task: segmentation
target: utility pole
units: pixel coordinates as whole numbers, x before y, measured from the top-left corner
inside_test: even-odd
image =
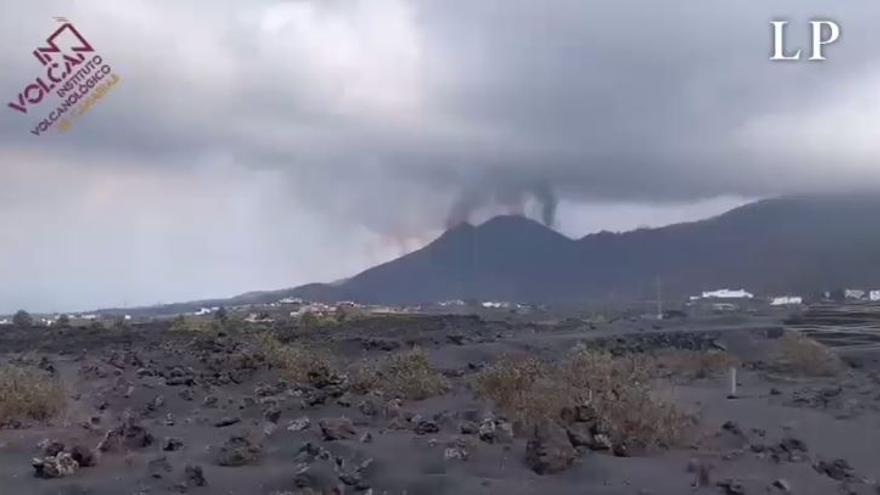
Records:
[[[663,317],[662,292],[661,280],[659,274],[656,278],[656,289],[657,297],[656,295],[657,313],[657,319],[662,321]]]

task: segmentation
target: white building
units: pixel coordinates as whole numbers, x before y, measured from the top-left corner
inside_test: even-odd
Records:
[[[296,310],[289,313],[290,317],[296,317],[305,315],[307,313],[312,313],[316,315],[328,315],[336,312],[336,307],[317,302],[302,306]]]
[[[481,306],[485,308],[492,308],[494,309],[507,308],[511,307],[511,303],[507,302],[499,301],[486,301],[481,303]]]
[[[256,313],[250,313],[244,320],[245,322],[252,323],[271,323],[275,320],[267,315],[263,315]]]
[[[845,289],[844,294],[846,299],[857,300],[863,300],[866,294],[866,291],[859,289]]]
[[[803,302],[802,297],[798,296],[781,296],[779,297],[775,297],[771,300],[770,305],[773,306],[801,305]]]
[[[880,290],[871,290],[869,293],[869,300],[872,301],[880,301]]]
[[[279,304],[301,304],[304,302],[301,298],[293,297],[287,297],[281,299],[276,302]]]
[[[464,306],[466,305],[465,301],[464,301],[460,299],[457,299],[453,300],[448,300],[439,302],[438,305],[441,306],[445,307],[450,306]]]
[[[733,290],[725,288],[713,291],[703,291],[701,298],[704,299],[752,299],[754,295],[742,289]]]

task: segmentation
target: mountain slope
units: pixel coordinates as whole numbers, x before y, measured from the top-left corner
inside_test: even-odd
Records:
[[[291,296],[320,301],[351,300],[370,303],[417,303],[456,299],[503,300],[529,302],[582,303],[586,301],[625,301],[654,297],[658,278],[666,298],[676,298],[719,287],[742,287],[761,294],[807,294],[843,287],[880,288],[880,198],[865,196],[806,196],[765,200],[749,204],[708,220],[621,233],[599,232],[574,241],[532,220],[514,216],[497,217],[479,226],[464,223],[448,231],[423,248],[334,284],[315,283],[283,290],[252,292],[228,299],[216,299],[149,308],[105,310],[118,313],[165,313],[194,310],[201,306],[232,305],[265,303]]]
[[[353,299],[369,302],[411,302],[434,301],[441,299],[494,297],[511,300],[526,300],[551,298],[563,296],[571,275],[567,272],[578,257],[576,242],[524,217],[504,216],[495,218],[478,227],[465,223],[453,228],[425,247],[398,259],[370,269],[352,278],[343,285],[343,290]]]
[[[572,302],[587,299],[632,299],[652,296],[658,276],[667,295],[683,296],[705,289],[727,286],[745,287],[761,293],[808,292],[847,286],[880,286],[880,199],[869,197],[812,197],[777,198],[749,204],[708,220],[616,234],[600,232],[575,241],[523,217],[499,217],[479,226],[459,225],[420,250],[365,271],[336,287],[310,288],[307,294],[324,299],[350,299],[366,302],[407,303],[469,298],[545,302]]]
[[[763,293],[797,292],[805,293],[846,286],[862,287],[880,285],[880,199],[868,197],[843,198],[826,196],[771,199],[743,206],[710,220],[621,234],[587,236],[579,241],[594,275],[594,283],[586,289],[590,295],[600,297],[613,287],[629,294],[646,295],[651,276],[659,276],[669,293],[681,295],[703,289],[730,286],[744,287]],[[615,267],[612,274],[599,269],[598,264]]]

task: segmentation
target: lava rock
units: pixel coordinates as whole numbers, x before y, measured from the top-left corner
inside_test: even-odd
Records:
[[[220,428],[230,426],[241,422],[241,418],[236,416],[228,416],[222,418],[213,424],[214,426]]]
[[[336,440],[342,440],[354,438],[356,434],[352,423],[350,419],[343,417],[338,418],[329,418],[321,420],[319,424],[325,440],[331,441]]]
[[[415,433],[421,435],[439,433],[440,429],[438,425],[435,421],[427,420],[423,420],[418,422],[415,428]]]
[[[853,469],[845,459],[836,459],[830,462],[820,461],[813,467],[817,472],[824,474],[835,480],[839,481],[848,480],[853,478]]]
[[[185,485],[188,487],[199,487],[206,486],[207,482],[204,476],[202,467],[198,465],[187,465],[185,468]]]
[[[298,432],[309,428],[311,424],[311,420],[305,416],[292,421],[291,421],[287,427],[288,431]]]
[[[463,421],[459,426],[459,430],[462,434],[469,435],[473,435],[478,433],[479,429],[478,425],[472,421]]]
[[[53,457],[65,450],[65,445],[58,441],[51,441],[47,440],[39,444],[43,451],[43,455],[46,457]]]
[[[737,480],[733,479],[726,479],[717,483],[717,486],[722,489],[725,495],[745,495],[745,489],[741,482]]]
[[[149,432],[132,417],[126,417],[121,424],[109,430],[101,441],[98,446],[98,450],[102,452],[122,450],[125,449],[139,449],[152,445],[154,438]]]
[[[164,437],[162,444],[162,451],[176,451],[182,449],[184,444],[182,440],[176,437]]]
[[[32,465],[34,469],[34,477],[49,479],[52,478],[58,478],[74,474],[80,466],[70,453],[61,452],[56,455],[33,459]]]
[[[784,479],[777,479],[772,483],[772,487],[787,493],[791,491],[791,487],[789,482]]]
[[[358,403],[357,407],[359,411],[363,414],[367,416],[376,416],[379,412],[379,407],[374,400],[370,399],[365,399]]]
[[[276,406],[269,406],[264,412],[264,416],[266,420],[272,423],[277,423],[280,418],[282,412],[281,409]]]
[[[533,433],[526,446],[526,462],[530,468],[538,474],[552,474],[566,470],[573,462],[577,453],[572,446],[564,429],[554,423],[544,422],[534,427]]]
[[[78,463],[80,467],[94,467],[97,463],[97,457],[91,449],[80,445],[76,445],[70,450],[71,457]]]
[[[262,446],[243,436],[231,436],[219,450],[215,460],[218,465],[223,466],[239,466],[256,463],[260,458],[262,454]]]

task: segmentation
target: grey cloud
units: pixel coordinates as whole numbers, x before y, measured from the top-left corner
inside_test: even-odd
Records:
[[[4,108],[0,120],[0,150],[35,161],[67,160],[67,166],[94,172],[96,163],[136,174],[152,169],[166,179],[202,173],[218,163],[255,174],[273,173],[274,182],[289,191],[290,201],[277,201],[259,220],[297,215],[402,239],[419,239],[482,208],[519,209],[531,201],[544,206],[537,215],[551,223],[557,204],[586,203],[683,204],[721,196],[756,197],[816,190],[878,187],[880,176],[872,162],[880,147],[865,136],[880,126],[880,104],[875,96],[880,32],[873,26],[880,4],[866,0],[832,4],[818,0],[741,3],[727,0],[653,2],[649,1],[399,0],[256,2],[70,2],[58,0],[36,4],[7,3],[0,7],[0,60],[4,65],[0,96],[8,101],[38,69],[29,52],[53,26],[51,17],[61,12],[73,19],[122,77],[122,84],[67,134],[35,138],[27,132],[33,122]],[[842,40],[829,48],[827,63],[769,63],[770,19],[789,18],[791,42],[804,45],[807,19],[827,16],[841,23]]]

